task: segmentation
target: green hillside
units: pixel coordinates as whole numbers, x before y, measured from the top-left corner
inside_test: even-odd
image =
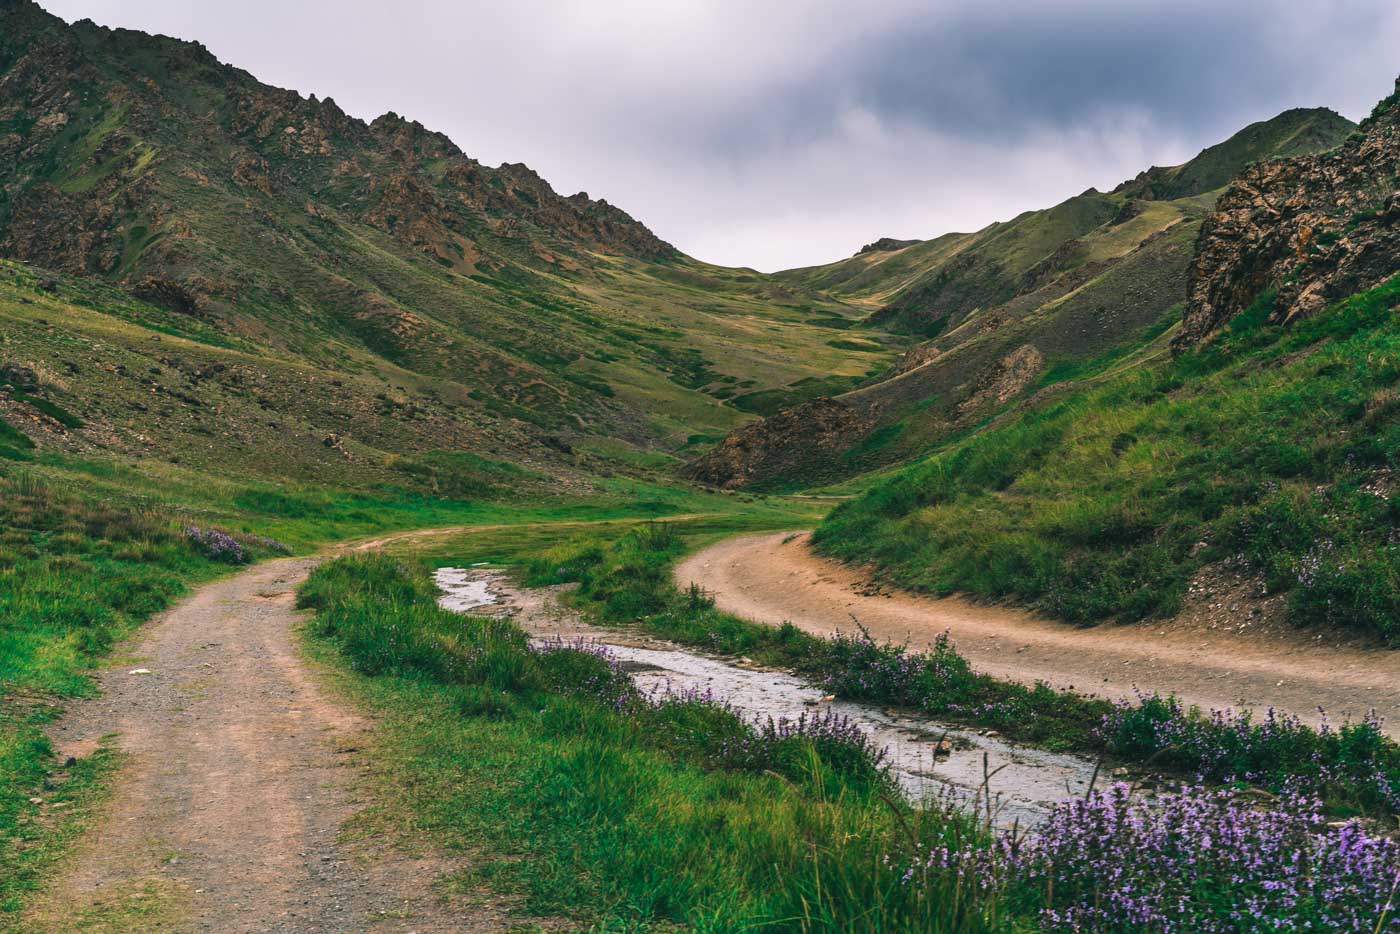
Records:
[[[168,396],[157,410],[130,407],[149,392],[153,369],[179,370],[172,347],[190,367],[267,370],[265,391],[245,371],[239,388],[222,374],[200,377],[199,405],[227,405],[225,430],[240,449],[210,452],[258,464],[337,474],[437,447],[587,468],[590,455],[626,469],[649,451],[680,452],[752,418],[753,407],[725,403],[746,393],[799,394],[815,380],[840,390],[879,368],[892,352],[876,331],[866,354],[836,346],[856,311],[833,299],[687,258],[614,206],[581,194],[563,197],[524,165],[487,167],[467,157],[447,138],[391,113],[365,124],[326,101],[275,88],[215,59],[200,45],[80,22],[70,27],[26,1],[0,4],[0,254],[16,261],[0,279],[0,313],[10,326],[0,360],[45,371],[41,393],[85,413],[86,435],[47,420],[33,426],[36,439],[70,450],[169,451],[173,423],[151,413],[197,406]],[[43,322],[70,318],[90,347],[67,361]],[[24,420],[32,411],[0,401],[0,414]]]
[[[1391,280],[1291,329],[1265,323],[1273,300],[1270,292],[1214,343],[1167,361],[1144,355],[1097,367],[1108,374],[894,473],[858,499],[837,509],[814,536],[820,551],[849,561],[873,562],[887,580],[912,589],[1014,599],[1074,621],[1171,615],[1178,609],[1192,575],[1211,565],[1226,564],[1257,576],[1265,593],[1287,592],[1289,618],[1300,624],[1332,624],[1400,639],[1400,551],[1393,534],[1397,518],[1393,471],[1400,466],[1400,428],[1393,385],[1400,372],[1400,336],[1392,325],[1400,280]]]
[[[1146,343],[1155,353],[1166,351],[1162,334],[1180,320],[1198,233],[1227,181],[1256,160],[1328,149],[1340,143],[1355,126],[1330,110],[1292,110],[1248,127],[1179,167],[1150,169],[1106,194],[1092,189],[1045,210],[1030,211],[977,232],[866,251],[834,265],[777,273],[778,281],[829,293],[871,309],[870,323],[924,338],[887,374],[835,399],[850,414],[817,445],[788,445],[782,422],[739,426],[729,442],[691,463],[689,475],[717,485],[785,489],[838,480],[919,456],[937,444],[977,429],[1103,355],[1122,356]]]

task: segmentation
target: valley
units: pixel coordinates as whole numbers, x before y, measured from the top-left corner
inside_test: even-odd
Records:
[[[1241,917],[1318,930],[1398,930],[1399,818],[1400,514],[1400,84],[1359,124],[1327,108],[1292,108],[1246,126],[1187,160],[966,232],[876,238],[846,260],[768,273],[694,259],[607,199],[559,192],[525,164],[484,165],[448,136],[394,112],[363,120],[326,98],[268,85],[199,43],[56,17],[30,0],[0,0],[0,839],[0,929],[22,931],[1248,931]],[[442,581],[469,586],[458,606],[440,606]]]

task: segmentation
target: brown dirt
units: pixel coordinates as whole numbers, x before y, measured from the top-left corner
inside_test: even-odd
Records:
[[[1197,581],[1186,617],[1179,621],[1077,628],[1009,608],[877,590],[860,572],[811,554],[806,533],[734,537],[702,551],[679,564],[674,577],[682,587],[694,581],[715,594],[720,609],[772,626],[787,621],[815,634],[854,630],[853,616],[877,638],[904,641],[920,648],[946,629],[961,652],[986,673],[1029,683],[1040,679],[1058,687],[1115,698],[1131,698],[1135,691],[1170,693],[1200,707],[1275,708],[1315,722],[1317,706],[1325,708],[1333,721],[1358,718],[1374,707],[1386,720],[1386,732],[1400,737],[1400,652],[1374,648],[1330,634],[1307,633],[1270,624],[1269,613],[1231,612],[1243,583],[1230,578]]]
[[[293,629],[304,617],[293,608],[293,591],[317,559],[293,558],[269,562],[204,587],[144,628],[122,665],[99,673],[102,697],[75,704],[52,732],[60,756],[82,755],[112,732],[123,759],[112,799],[74,858],[29,919],[37,930],[313,932],[505,930],[504,912],[487,907],[454,905],[433,891],[433,882],[454,867],[438,856],[407,853],[386,841],[352,843],[342,839],[341,826],[357,811],[356,788],[370,724],[323,692],[298,652]]]

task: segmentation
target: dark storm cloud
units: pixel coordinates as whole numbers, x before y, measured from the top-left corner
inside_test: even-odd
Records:
[[[1149,165],[1179,162],[1244,125],[1293,106],[1330,106],[1356,119],[1388,91],[1400,62],[1400,4],[1392,0],[1230,0],[1148,3],[1135,0],[985,0],[981,2],[790,0],[634,0],[372,3],[367,0],[247,0],[238,4],[168,0],[49,0],[55,13],[200,39],[218,55],[274,83],[334,97],[350,112],[368,118],[391,108],[443,131],[484,162],[525,161],[565,192],[584,188],[624,207],[687,251],[709,260],[768,268],[830,260],[877,236],[932,236],[1047,205],[1091,185],[1110,186]]]

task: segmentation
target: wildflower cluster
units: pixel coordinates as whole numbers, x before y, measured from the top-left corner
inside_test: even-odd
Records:
[[[290,554],[291,548],[279,540],[266,536],[246,535],[241,538],[248,546],[277,554]]]
[[[1100,734],[1109,753],[1139,760],[1151,759],[1160,766],[1194,773],[1199,781],[1254,784],[1276,791],[1291,789],[1348,800],[1356,806],[1372,810],[1400,811],[1400,750],[1383,733],[1381,720],[1372,712],[1360,721],[1334,729],[1323,714],[1320,726],[1315,730],[1294,717],[1269,709],[1259,721],[1248,711],[1214,710],[1204,715],[1184,707],[1176,698],[1140,694],[1136,703],[1118,702],[1104,718]]]
[[[828,710],[821,714],[810,716],[804,712],[797,719],[779,718],[755,722],[738,740],[726,744],[715,758],[725,767],[758,771],[771,770],[786,774],[803,774],[813,756],[829,771],[841,777],[848,783],[872,786],[891,783],[886,749],[875,746],[865,732],[847,717]]]
[[[213,528],[206,529],[191,525],[185,526],[183,531],[186,538],[198,551],[211,560],[222,561],[235,564],[247,563],[249,559],[247,551],[242,544],[226,532]]]
[[[818,715],[801,714],[798,718],[750,719],[727,702],[716,699],[708,689],[690,688],[675,691],[668,684],[648,694],[638,690],[614,652],[606,646],[582,638],[567,642],[556,638],[532,646],[553,691],[596,699],[628,718],[651,743],[691,756],[713,767],[756,772],[770,771],[795,779],[812,778],[814,759],[823,774],[839,776],[841,780],[871,786],[892,783],[885,749],[877,748],[855,722],[830,710]]]
[[[1000,878],[1020,890],[1018,897],[1039,901],[1043,928],[1056,931],[1145,930],[1167,932],[1220,932],[1297,930],[1362,931],[1400,930],[1400,919],[1389,906],[1400,874],[1400,846],[1388,838],[1369,835],[1358,822],[1323,824],[1317,798],[1290,795],[1271,808],[1256,808],[1230,792],[1194,786],[1150,800],[1135,799],[1124,785],[1059,804],[1045,823],[1024,839],[1005,834],[997,846]]]
[[[926,651],[910,651],[907,645],[876,642],[863,627],[854,635],[840,633],[813,643],[810,656],[799,663],[800,669],[819,677],[826,691],[847,698],[908,707],[933,715],[994,726],[1027,741],[1055,740],[1059,745],[1091,745],[1093,724],[1109,708],[1106,703],[1055,690],[1042,683],[1028,687],[1012,682],[999,681],[974,670],[969,661],[955,649],[947,632],[940,634]]]
[[[581,637],[567,642],[557,637],[529,646],[545,672],[549,688],[561,693],[598,699],[621,713],[633,710],[643,703],[643,697],[636,689],[615,653],[605,645]]]
[[[948,632],[940,634],[930,649],[924,652],[910,652],[905,645],[877,642],[862,628],[856,636],[838,632],[822,645],[825,687],[834,693],[853,698],[871,698],[913,707],[944,706],[958,700],[970,699],[974,678],[969,662],[952,648]]]
[[[236,564],[246,564],[251,558],[249,548],[276,554],[290,554],[290,548],[278,540],[269,537],[241,534],[237,537],[221,529],[186,525],[183,529],[184,538],[198,551],[209,559]]]

